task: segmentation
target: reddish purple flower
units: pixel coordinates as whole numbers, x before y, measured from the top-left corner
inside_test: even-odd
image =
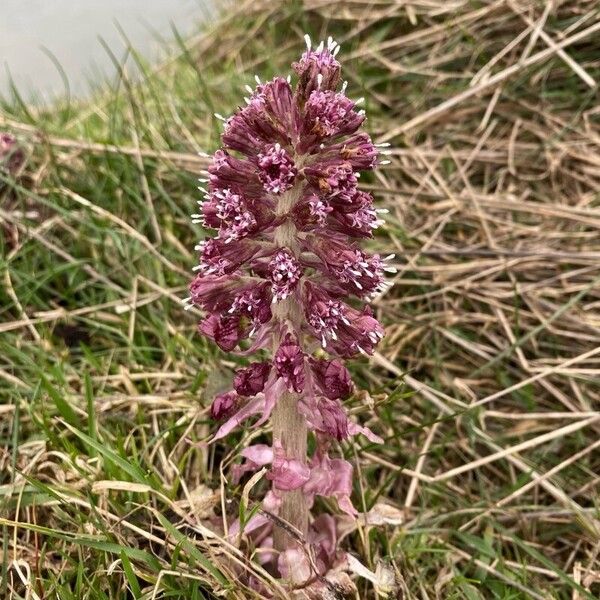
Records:
[[[277,143],[266,148],[263,152],[258,155],[259,177],[263,184],[266,191],[279,195],[286,191],[292,187],[297,174],[297,170],[292,159],[280,144]]]
[[[218,237],[227,243],[246,237],[257,229],[257,222],[256,218],[249,208],[247,200],[240,194],[233,191],[229,188],[217,190],[210,194],[207,201],[203,203],[202,210],[205,225],[214,227],[219,229]]]
[[[288,332],[279,347],[276,353],[274,362],[277,375],[283,379],[290,391],[303,392],[305,378],[304,367],[304,355],[294,335]]]
[[[191,302],[196,305],[208,311],[212,311],[223,310],[229,307],[242,286],[241,282],[239,277],[231,277],[224,275],[216,275],[215,274],[200,274],[195,277],[190,286]]]
[[[358,353],[372,354],[375,347],[384,334],[383,328],[373,316],[370,307],[366,306],[360,311],[334,298],[323,289],[307,284],[306,287],[305,312],[310,329],[317,338],[321,340],[322,346],[331,352],[345,358],[353,356]]]
[[[234,386],[237,393],[243,396],[253,396],[263,391],[267,380],[271,371],[271,364],[268,362],[253,362],[249,367],[238,370],[234,378]]]
[[[234,349],[239,342],[244,336],[244,332],[240,320],[234,316],[222,316],[218,314],[212,314],[199,324],[199,330],[202,334],[211,339],[224,351],[230,351]]]
[[[373,205],[373,200],[370,194],[357,190],[349,203],[337,203],[333,206],[331,215],[329,220],[329,224],[332,229],[350,237],[372,237],[372,231],[384,223]]]
[[[364,115],[354,110],[355,104],[342,93],[326,90],[316,89],[310,95],[305,106],[305,115],[302,132],[306,135],[314,135],[320,139],[337,136],[352,134],[358,129],[364,120]]]
[[[215,397],[210,414],[222,422],[213,440],[222,439],[238,426],[263,426],[273,414],[273,445],[257,444],[242,450],[243,462],[232,469],[236,483],[244,474],[268,465],[271,488],[263,502],[264,511],[289,516],[288,504],[301,490],[311,507],[316,496],[336,498],[340,509],[352,516],[352,466],[348,461],[330,456],[332,442],[361,434],[374,443],[382,440],[364,425],[351,421],[342,403],[353,393],[352,377],[340,359],[372,353],[385,332],[364,301],[386,290],[385,271],[392,271],[387,258],[367,253],[358,243],[383,223],[369,193],[358,189],[360,171],[379,166],[379,151],[367,134],[360,130],[366,115],[346,94],[346,84],[340,85],[341,66],[335,57],[340,47],[331,39],[314,49],[307,39],[307,50],[293,67],[298,82],[278,77],[249,90],[245,105],[224,121],[222,148],[216,151],[203,179],[205,198],[194,221],[214,230],[214,236],[197,244],[200,260],[187,302],[205,313],[198,329],[225,351],[238,349],[245,357],[260,349],[271,354],[235,371],[233,390]],[[303,547],[272,547],[272,520],[259,512],[243,525],[245,534],[267,551],[262,554],[270,569],[298,585],[318,583],[337,562],[335,521],[326,515],[314,519],[308,531],[306,507],[303,514],[293,526],[302,529],[310,547],[311,561]],[[307,428],[314,440],[312,456],[302,456]],[[230,535],[237,535],[241,524],[231,526]]]
[[[335,160],[313,165],[304,169],[304,173],[308,180],[316,189],[328,202],[337,201],[351,202],[352,198],[356,192],[357,180],[356,174],[352,166],[349,162],[341,162]]]
[[[217,238],[212,238],[207,240],[200,242],[196,248],[200,251],[200,262],[196,270],[200,271],[208,275],[215,274],[213,275],[220,276],[232,273],[248,262],[259,253],[259,247],[255,244],[244,241],[237,244],[230,244]]]
[[[292,253],[285,249],[280,249],[273,257],[269,263],[269,277],[272,283],[272,292],[274,301],[279,301],[288,297],[296,287],[302,275],[302,267]]]
[[[235,412],[237,405],[238,407],[239,400],[238,396],[235,392],[232,391],[220,394],[215,397],[211,406],[211,417],[216,420],[220,420],[228,417]]]
[[[348,437],[349,433],[349,427],[348,418],[339,400],[324,397],[317,399],[316,411],[312,416],[315,430],[340,441]]]
[[[385,280],[383,274],[385,265],[378,255],[370,256],[358,248],[334,239],[320,239],[315,237],[310,245],[312,249],[322,262],[323,268],[329,271],[336,283],[345,289],[347,293],[359,296],[366,296],[381,290]]]
[[[340,83],[341,64],[335,59],[340,46],[330,38],[325,46],[323,41],[315,50],[311,49],[310,37],[306,36],[307,49],[299,61],[292,65],[299,78],[296,94],[298,98],[299,104],[303,104],[314,89],[335,90]]]
[[[343,400],[349,397],[353,390],[353,383],[349,372],[340,360],[319,360],[310,358],[310,365],[314,379],[319,390],[323,395],[332,400],[342,399]]]

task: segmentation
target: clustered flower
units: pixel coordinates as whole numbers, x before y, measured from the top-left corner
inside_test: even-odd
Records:
[[[216,396],[211,408],[211,417],[222,422],[213,439],[219,440],[254,416],[254,428],[266,423],[283,393],[297,393],[298,410],[314,435],[316,451],[304,460],[286,455],[281,440],[275,439],[272,446],[257,444],[242,450],[244,462],[235,467],[234,479],[267,465],[272,488],[262,504],[276,515],[283,493],[300,488],[312,506],[315,496],[334,497],[343,513],[357,515],[352,503],[352,465],[344,459],[331,455],[333,443],[361,433],[376,443],[381,439],[349,418],[342,404],[354,391],[350,374],[340,359],[371,353],[385,333],[370,309],[361,302],[379,295],[387,286],[384,276],[391,256],[370,255],[360,248],[359,240],[370,237],[382,221],[369,193],[357,189],[360,172],[381,165],[380,151],[365,132],[358,132],[366,116],[345,93],[346,84],[340,85],[339,46],[330,39],[313,50],[307,38],[307,49],[293,68],[299,79],[295,87],[281,76],[250,89],[245,106],[225,121],[221,148],[215,152],[203,182],[205,197],[193,219],[217,233],[197,246],[200,260],[187,303],[205,312],[198,329],[225,351],[270,352],[273,358],[248,364],[235,373],[233,390]],[[299,585],[326,573],[336,561],[335,522],[328,514],[313,519],[308,534],[316,558],[310,566],[294,547],[275,558],[279,575]],[[272,525],[260,513],[243,529],[246,536]],[[285,311],[275,310],[282,302],[295,308]]]

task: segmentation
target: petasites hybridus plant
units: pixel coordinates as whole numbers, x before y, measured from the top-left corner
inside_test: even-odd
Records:
[[[360,304],[385,289],[386,258],[364,252],[358,243],[382,223],[370,194],[358,189],[359,172],[380,165],[379,151],[365,132],[358,132],[366,116],[345,93],[346,83],[341,84],[338,45],[330,39],[313,50],[307,35],[307,50],[293,67],[298,83],[279,77],[249,90],[246,105],[224,121],[222,148],[215,152],[205,180],[205,200],[194,220],[217,231],[216,236],[197,245],[200,256],[188,303],[200,307],[206,314],[198,329],[225,351],[244,350],[244,356],[261,350],[266,357],[236,371],[233,390],[216,396],[211,408],[212,417],[223,422],[213,439],[218,440],[255,415],[254,428],[272,421],[272,445],[257,444],[242,449],[243,463],[235,468],[234,478],[267,465],[272,487],[262,503],[266,511],[279,516],[275,523],[263,516],[254,517],[244,528],[246,535],[254,534],[262,548],[274,547],[268,556],[279,575],[295,585],[306,585],[324,575],[339,559],[333,518],[326,514],[313,519],[309,513],[316,496],[336,498],[339,508],[349,515],[357,515],[351,502],[352,466],[347,460],[332,456],[332,444],[359,433],[381,442],[372,432],[349,419],[342,402],[352,394],[353,382],[342,360],[361,353],[370,354],[385,333],[369,307]],[[314,452],[307,456],[307,438],[314,435]]]

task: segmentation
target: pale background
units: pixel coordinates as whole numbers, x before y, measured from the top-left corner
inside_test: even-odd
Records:
[[[159,38],[172,39],[171,23],[183,34],[190,34],[200,18],[207,18],[208,10],[203,0],[0,0],[0,95],[8,91],[9,72],[22,95],[28,100],[37,95],[47,100],[64,93],[64,84],[56,68],[42,47],[47,48],[56,58],[66,72],[73,95],[81,96],[89,92],[89,81],[98,82],[102,74],[114,75],[115,68],[98,38],[102,37],[120,60],[124,54],[124,42],[114,22],[118,22],[135,48],[148,58],[155,57],[160,46]]]

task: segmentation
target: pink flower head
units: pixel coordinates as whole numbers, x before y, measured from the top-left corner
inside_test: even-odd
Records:
[[[370,308],[366,306],[360,311],[332,297],[322,289],[307,285],[305,302],[307,322],[315,336],[321,340],[322,346],[331,352],[345,358],[353,356],[358,353],[372,354],[377,343],[383,338],[384,332],[382,327],[372,315]]]
[[[238,395],[235,392],[231,391],[229,392],[220,394],[215,397],[211,406],[211,418],[218,420],[231,416],[239,403]]]
[[[334,210],[325,199],[320,197],[316,193],[312,193],[297,202],[293,209],[291,216],[295,225],[300,230],[305,231],[326,228],[329,214]]]
[[[237,393],[243,396],[253,396],[263,391],[267,380],[271,371],[271,364],[268,362],[253,362],[249,367],[241,369],[237,371],[234,380],[234,386]]]
[[[200,263],[198,269],[207,275],[212,274],[219,276],[226,275],[234,272],[256,255],[259,251],[258,247],[252,243],[242,242],[238,244],[230,244],[218,238],[211,238],[198,244],[197,248],[200,252]]]
[[[350,202],[356,191],[357,179],[356,175],[352,166],[349,162],[332,162],[324,164],[307,167],[303,170],[307,178],[323,196],[329,201],[341,201]]]
[[[305,378],[304,367],[304,354],[300,348],[298,341],[293,334],[288,333],[280,345],[275,355],[275,368],[278,376],[282,378],[290,391],[300,392],[303,390]]]
[[[314,379],[319,390],[323,395],[330,399],[335,400],[339,399],[343,400],[349,397],[353,390],[353,383],[349,372],[340,360],[319,360],[310,358],[310,365]]]
[[[270,146],[263,152],[258,155],[259,177],[267,191],[277,195],[281,194],[292,187],[297,174],[297,170],[292,159],[280,144],[278,143]]]
[[[222,316],[218,314],[212,314],[199,324],[199,330],[202,334],[211,339],[224,351],[232,351],[244,336],[244,331],[239,319],[234,316]]]
[[[330,272],[337,284],[344,288],[347,292],[361,297],[369,295],[381,290],[384,283],[384,264],[378,255],[370,256],[360,249],[334,239],[315,239],[311,246],[313,250],[321,260],[324,268]]]
[[[358,189],[349,203],[336,203],[329,219],[329,224],[332,229],[345,235],[351,237],[372,237],[373,230],[378,228],[384,222],[379,218],[377,210],[374,207],[371,195]]]
[[[274,301],[282,300],[288,297],[296,287],[302,275],[302,267],[296,258],[287,250],[281,248],[273,257],[269,263],[269,274],[272,284],[272,292]]]
[[[327,44],[321,42],[314,51],[311,47],[310,37],[305,36],[307,48],[300,60],[292,65],[299,78],[296,92],[300,103],[304,103],[314,89],[335,90],[340,82],[341,64],[335,59],[339,49],[339,45],[329,37]]]
[[[303,493],[311,507],[316,496],[335,498],[341,511],[353,516],[351,463],[332,455],[336,442],[360,433],[373,443],[383,441],[366,426],[350,420],[343,404],[354,392],[351,376],[341,359],[372,353],[385,332],[365,302],[386,289],[385,272],[393,270],[386,259],[359,246],[382,222],[370,194],[358,188],[360,172],[380,165],[378,148],[361,128],[366,115],[346,93],[346,83],[340,86],[341,66],[336,57],[339,47],[332,39],[314,48],[307,38],[307,50],[293,67],[298,81],[278,77],[249,89],[245,105],[224,121],[222,143],[202,177],[204,201],[193,221],[214,230],[214,235],[197,245],[200,260],[187,302],[204,312],[198,329],[221,348],[248,356],[260,349],[266,356],[236,370],[232,390],[215,397],[210,414],[221,423],[212,441],[222,439],[240,426],[260,427],[273,416],[273,443],[248,446],[241,451],[244,461],[233,468],[233,480],[238,483],[245,474],[270,465],[266,475],[272,484],[263,501],[263,510],[282,516],[291,514],[289,500]],[[326,514],[309,521],[305,506],[295,527],[301,530],[309,547],[277,547],[279,536],[271,536],[274,520],[258,512],[244,526],[244,534],[265,551],[262,562],[296,586],[306,585],[311,594],[339,564],[334,519]],[[240,522],[229,529],[233,535],[240,530]],[[315,442],[306,444],[307,429]],[[303,455],[306,446],[313,449],[308,457]]]
[[[327,397],[317,398],[316,410],[311,417],[315,430],[339,441],[348,437],[349,433],[349,427],[348,418],[339,400],[334,400]]]
[[[236,114],[226,120],[222,140],[225,146],[231,149],[236,150],[249,157],[257,155],[262,152],[266,143],[278,143],[285,146],[290,144],[292,134],[296,131],[297,113],[290,84],[284,78],[278,77],[272,81],[258,86],[246,100],[247,105]]]
[[[364,120],[364,115],[355,111],[355,104],[342,93],[318,89],[311,92],[305,106],[305,113],[304,130],[306,134],[313,134],[319,138],[353,134],[360,126]]]

